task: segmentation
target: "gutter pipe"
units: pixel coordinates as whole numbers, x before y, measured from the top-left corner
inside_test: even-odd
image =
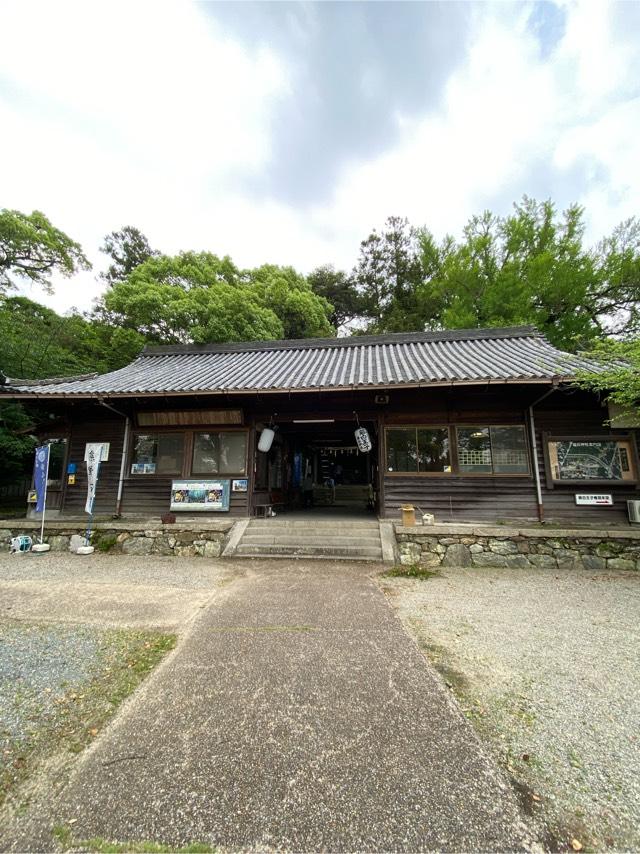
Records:
[[[108,404],[102,399],[98,397],[98,403],[102,406],[119,415],[125,419],[125,425],[122,450],[120,471],[119,476],[115,512],[114,516],[118,517],[121,515],[122,497],[124,480],[126,469],[126,460],[130,434],[131,428],[131,420],[129,416]]]
[[[532,452],[537,501],[537,507],[538,519],[540,523],[544,523],[544,507],[542,494],[540,472],[538,460],[536,433],[534,414],[534,407],[551,395],[560,387],[558,382],[554,382],[553,387],[547,391],[533,402],[528,409],[528,417]]]

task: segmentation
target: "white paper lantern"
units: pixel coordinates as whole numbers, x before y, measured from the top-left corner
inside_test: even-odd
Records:
[[[275,434],[274,430],[270,428],[264,428],[260,436],[258,444],[258,450],[265,453],[269,451],[272,445]]]
[[[354,434],[359,451],[363,453],[367,453],[371,451],[372,445],[370,437],[367,429],[363,427],[358,427]]]

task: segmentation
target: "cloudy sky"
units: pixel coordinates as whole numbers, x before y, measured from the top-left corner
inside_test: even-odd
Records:
[[[566,205],[575,200],[587,207],[589,239],[594,241],[624,218],[640,212],[640,3],[294,3],[82,2],[6,0],[0,6],[0,207],[41,210],[82,245],[95,266],[94,272],[58,282],[55,295],[45,300],[56,309],[88,308],[101,288],[94,276],[107,262],[98,250],[105,233],[130,223],[145,231],[153,246],[168,252],[205,249],[231,256],[242,267],[268,262],[293,264],[305,273],[321,262],[351,268],[361,239],[390,215],[407,216],[415,225],[427,225],[436,235],[457,234],[469,216],[486,208],[504,214],[524,193]]]

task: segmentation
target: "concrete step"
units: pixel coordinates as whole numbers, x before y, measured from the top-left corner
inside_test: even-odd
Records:
[[[257,544],[247,544],[241,542],[236,551],[236,556],[275,557],[341,557],[356,560],[369,560],[382,561],[382,550],[381,546],[376,547],[370,546],[365,547],[347,546],[334,547],[330,545],[307,545]]]
[[[253,552],[249,554],[244,554],[237,550],[233,555],[238,558],[271,560],[286,559],[302,559],[304,558],[316,560],[347,561],[356,562],[360,561],[365,562],[383,562],[383,559],[379,557],[361,557],[344,554],[313,554],[309,555],[303,554],[292,554],[257,552]]]
[[[270,517],[266,519],[252,519],[249,523],[247,530],[251,530],[262,528],[280,529],[285,528],[298,529],[304,531],[308,531],[311,527],[315,530],[330,531],[339,529],[351,531],[362,530],[379,530],[379,522],[375,520],[351,521],[353,520],[322,520],[310,518],[307,520],[290,520]]]
[[[376,531],[364,536],[320,535],[312,530],[303,536],[299,533],[291,534],[283,532],[276,534],[272,532],[258,532],[247,531],[240,542],[244,545],[279,544],[285,546],[330,545],[334,547],[348,546],[369,547],[380,547],[380,536]]]

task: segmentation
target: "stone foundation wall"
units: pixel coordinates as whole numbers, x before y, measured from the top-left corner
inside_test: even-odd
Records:
[[[553,569],[576,568],[592,570],[640,570],[640,529],[597,531],[585,529],[558,530],[468,526],[464,525],[435,525],[410,527],[396,526],[396,535],[400,560],[403,565],[419,564],[428,567],[467,567],[546,568]]]
[[[159,555],[219,557],[223,550],[229,531],[233,526],[233,522],[208,523],[204,525],[179,523],[163,525],[147,521],[142,523],[99,523],[94,526],[90,543],[95,546],[97,552],[138,555]],[[51,551],[68,551],[71,536],[85,533],[80,523],[53,522],[45,525],[44,540],[51,545]],[[31,536],[34,542],[39,542],[40,524],[22,520],[0,523],[0,550],[8,552],[10,539],[22,535]]]

